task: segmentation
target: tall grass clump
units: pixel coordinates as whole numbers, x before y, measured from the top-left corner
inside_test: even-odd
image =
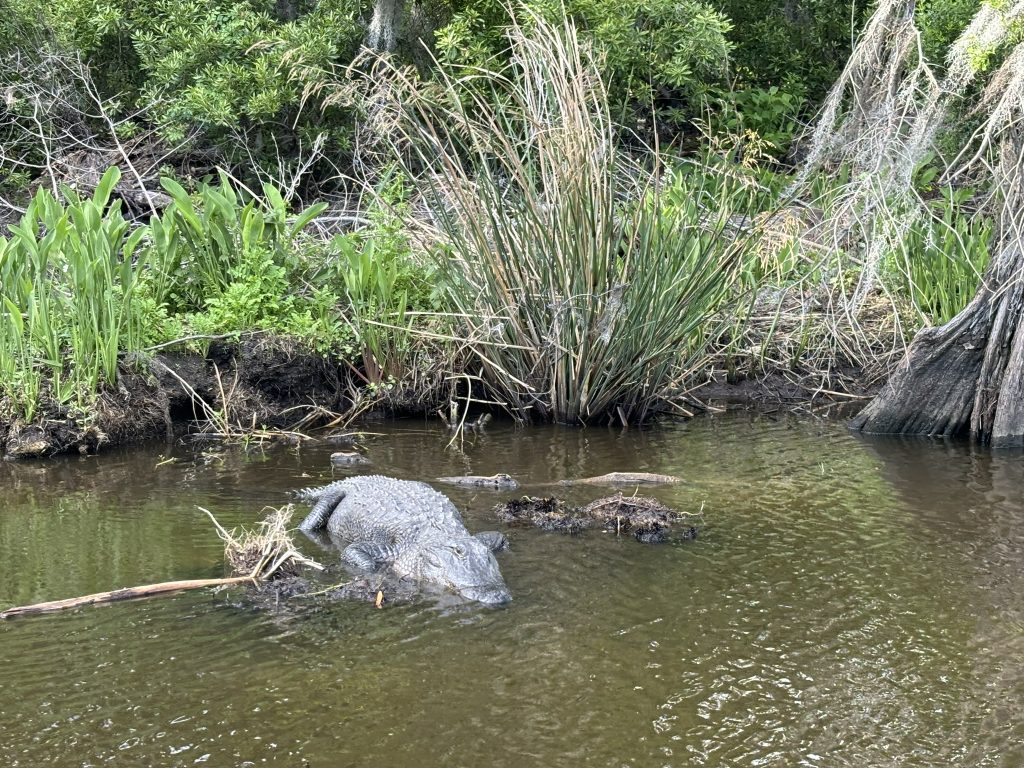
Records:
[[[103,384],[116,381],[119,350],[138,348],[145,330],[139,317],[132,310],[132,300],[144,264],[133,263],[133,256],[146,231],[142,228],[132,231],[120,211],[120,201],[111,202],[111,194],[121,175],[115,167],[105,172],[91,199],[81,199],[72,189],[64,188],[62,201],[45,189],[38,190],[18,224],[10,225],[10,238],[0,237],[0,388],[16,413],[28,421],[34,417],[44,396],[57,405],[86,404]]]
[[[388,120],[377,129],[391,132],[393,146],[428,206],[431,225],[424,233],[438,255],[448,302],[472,356],[471,372],[518,418],[575,423],[610,419],[641,422],[669,390],[690,375],[708,323],[734,283],[747,240],[735,236],[736,213],[746,213],[747,191],[740,185],[706,185],[696,180],[678,205],[663,205],[662,159],[656,150],[628,153],[611,118],[596,56],[581,44],[571,23],[555,26],[535,16],[527,28],[514,21],[509,30],[510,65],[501,72],[454,73],[440,66],[436,81],[427,85],[385,61],[380,63],[372,84],[391,93],[375,92],[376,117]]]

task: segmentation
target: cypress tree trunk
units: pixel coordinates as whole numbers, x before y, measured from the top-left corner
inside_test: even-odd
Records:
[[[1002,176],[999,191],[1003,197],[998,250],[975,297],[965,309],[946,325],[922,331],[914,340],[907,355],[882,392],[851,422],[851,428],[869,433],[907,435],[968,436],[976,442],[1001,446],[1024,446],[1024,237],[1021,225],[1023,143],[1021,129],[1013,129],[1014,135],[1003,144]]]

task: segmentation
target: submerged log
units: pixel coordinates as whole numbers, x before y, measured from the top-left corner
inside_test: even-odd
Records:
[[[593,485],[641,485],[674,484],[681,482],[681,478],[670,475],[642,472],[613,472],[598,476],[560,481],[562,485],[588,484]]]

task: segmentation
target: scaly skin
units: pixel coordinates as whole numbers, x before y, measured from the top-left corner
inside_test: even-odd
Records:
[[[469,599],[491,604],[507,603],[511,598],[502,578],[492,551],[504,547],[504,536],[492,533],[473,536],[468,532],[457,509],[448,498],[424,483],[406,481],[380,476],[361,476],[338,481],[322,487],[300,491],[299,497],[314,502],[312,510],[299,527],[309,535],[325,529],[331,537],[350,543],[342,557],[348,564],[360,570],[390,569],[396,576],[455,592]]]
[[[657,474],[642,472],[612,472],[600,476],[561,481],[563,485],[585,484],[602,485],[639,485],[672,484],[682,482],[681,478],[669,475]]]
[[[507,474],[502,473],[489,476],[461,476],[443,477],[437,478],[437,482],[462,486],[492,488],[500,490],[514,490],[519,487],[519,483],[513,478]]]

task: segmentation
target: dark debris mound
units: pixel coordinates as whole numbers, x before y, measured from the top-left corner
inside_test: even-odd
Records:
[[[577,533],[596,524],[618,534],[631,533],[639,541],[646,543],[657,543],[666,541],[673,536],[682,539],[691,539],[697,536],[697,526],[683,522],[690,516],[681,515],[654,498],[642,496],[627,496],[619,494],[598,499],[582,507],[572,507],[556,497],[524,497],[499,504],[495,508],[496,515],[505,523],[531,525],[544,530]]]
[[[530,525],[544,530],[568,533],[578,533],[590,525],[590,520],[575,514],[576,510],[566,505],[564,501],[553,497],[524,497],[497,504],[494,510],[501,521],[511,524]]]
[[[261,598],[274,600],[275,602],[310,593],[314,588],[314,583],[308,579],[297,575],[289,575],[258,583],[250,588],[255,595]]]
[[[369,576],[356,578],[327,593],[326,597],[330,600],[340,600],[376,603],[380,592],[384,604],[398,604],[411,602],[419,596],[420,592],[416,584],[407,580],[401,580],[393,578],[383,578],[379,576]]]
[[[615,495],[598,499],[583,507],[579,512],[583,516],[603,524],[605,529],[619,534],[631,532],[636,539],[645,543],[659,543],[668,540],[673,530],[673,524],[681,520],[681,516],[658,500],[650,497],[640,496],[625,496],[619,493]],[[696,526],[685,526],[678,532],[680,538],[689,539],[696,537]]]

